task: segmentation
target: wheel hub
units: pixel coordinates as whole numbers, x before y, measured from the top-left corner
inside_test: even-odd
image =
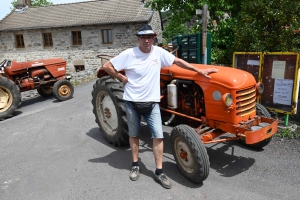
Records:
[[[69,94],[70,92],[70,88],[66,85],[62,85],[59,89],[59,93],[61,96],[65,96]]]
[[[11,102],[12,103],[10,99],[11,94],[7,92],[1,88],[0,89],[0,109],[2,109],[10,106]]]
[[[105,92],[100,92],[98,98],[98,102],[99,102],[98,106],[99,120],[102,125],[107,131],[108,134],[113,135],[114,135],[118,127],[118,116],[117,111],[113,102],[110,96]]]
[[[184,141],[179,138],[178,137],[175,141],[176,147],[175,145],[176,151],[176,155],[180,164],[184,170],[188,173],[193,173],[195,169],[195,162],[193,158],[192,153],[188,146]]]
[[[111,113],[109,109],[110,108],[105,108],[104,111],[106,117],[109,118],[111,117]]]
[[[186,152],[182,149],[181,148],[180,156],[183,160],[188,161],[187,156],[187,152]]]

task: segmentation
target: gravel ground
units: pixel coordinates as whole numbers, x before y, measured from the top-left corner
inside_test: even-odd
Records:
[[[274,138],[273,136],[272,143],[280,144],[280,148],[283,147],[289,149],[298,151],[300,154],[300,138],[294,139],[287,138],[283,138],[276,136]],[[275,145],[273,146],[278,146],[276,145]]]
[[[35,97],[40,95],[37,93],[37,90],[29,90],[31,91],[26,91],[21,93],[21,97],[22,101],[28,99],[34,98]]]

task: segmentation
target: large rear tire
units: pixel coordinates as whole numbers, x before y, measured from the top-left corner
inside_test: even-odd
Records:
[[[58,80],[58,81],[54,83],[53,89],[53,93],[56,98],[61,101],[64,101],[72,98],[74,93],[74,88],[71,82],[65,79],[61,80]]]
[[[99,126],[101,132],[109,143],[111,143],[116,146],[117,145],[128,145],[129,140],[128,133],[128,129],[126,117],[126,111],[123,99],[124,87],[122,83],[116,80],[109,76],[105,76],[97,80],[93,87],[92,96],[93,112],[96,118],[96,122]]]
[[[200,183],[204,181],[208,177],[209,173],[210,166],[209,159],[206,149],[203,143],[197,134],[194,129],[186,125],[178,125],[172,130],[171,135],[171,141],[172,151],[177,164],[180,170],[185,177],[191,181],[195,183]]]
[[[14,82],[10,80],[5,77],[0,77],[0,120],[2,120],[13,115],[13,113],[18,107],[21,103],[21,95],[20,91],[18,87]]]
[[[251,148],[256,149],[261,149],[267,145],[271,142],[273,136],[269,138],[268,138],[257,143],[251,144],[247,144],[246,145],[245,140],[241,139],[240,142],[245,145]],[[258,116],[263,116],[267,118],[272,118],[272,117],[268,110],[262,105],[258,103],[256,103],[256,112]]]

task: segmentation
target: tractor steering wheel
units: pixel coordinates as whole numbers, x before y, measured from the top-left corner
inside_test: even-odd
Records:
[[[7,67],[5,66],[7,65],[4,66],[4,64],[5,64],[7,60],[5,60],[1,62],[0,67]]]

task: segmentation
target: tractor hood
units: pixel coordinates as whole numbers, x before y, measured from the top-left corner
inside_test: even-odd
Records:
[[[64,59],[60,58],[48,58],[50,59],[39,60],[29,61],[25,62],[25,64],[27,68],[34,67],[42,66],[55,65],[62,64],[66,65],[66,61]]]
[[[174,64],[171,67],[163,68],[161,72],[161,73],[168,74],[172,74],[174,79],[180,79],[197,81],[204,82],[208,82],[212,84],[215,84],[220,85],[229,89],[237,89],[244,88],[250,86],[254,86],[252,85],[256,83],[256,81],[252,74],[249,73],[245,71],[234,68],[229,67],[217,66],[213,65],[191,64],[194,66],[200,69],[215,68],[220,70],[218,71],[220,72],[208,74],[211,78],[212,79],[207,78],[202,75],[201,75],[196,72],[184,69],[181,68]]]

